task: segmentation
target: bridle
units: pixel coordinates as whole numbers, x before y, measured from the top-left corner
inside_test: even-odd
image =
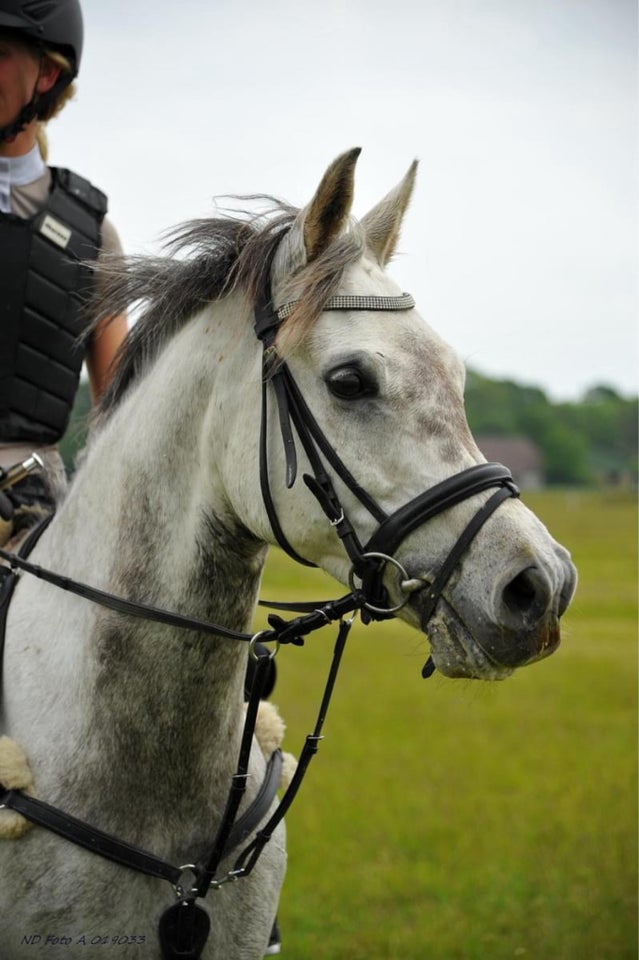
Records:
[[[289,621],[270,613],[268,629],[253,635],[107,593],[33,564],[26,558],[44,527],[35,530],[18,554],[0,549],[0,556],[9,566],[0,567],[0,667],[7,607],[21,570],[119,613],[249,643],[254,672],[239,755],[223,817],[211,846],[198,864],[174,865],[19,791],[0,788],[0,806],[16,810],[28,819],[101,856],[135,870],[171,882],[177,901],[161,915],[159,934],[164,960],[199,960],[211,927],[208,916],[196,903],[211,890],[250,874],[271,836],[291,806],[318,745],[353,616],[359,610],[365,622],[394,617],[417,590],[423,590],[422,625],[431,618],[449,578],[480,529],[502,502],[519,494],[509,471],[501,464],[480,464],[458,473],[422,493],[388,515],[356,480],[323,433],[300,391],[286,362],[277,356],[275,341],[280,323],[294,307],[289,303],[275,310],[267,287],[258,298],[255,310],[255,332],[263,347],[263,375],[259,459],[260,484],[265,507],[277,543],[298,563],[315,566],[292,548],[285,535],[271,493],[268,451],[269,396],[275,397],[286,465],[286,484],[289,489],[297,478],[296,434],[312,471],[302,477],[342,543],[351,563],[350,592],[335,600],[301,603],[264,605],[301,614]],[[237,814],[245,790],[258,706],[272,657],[281,643],[302,644],[305,635],[339,620],[339,630],[314,730],[306,738],[295,773],[275,811],[260,829],[256,829],[271,808],[278,785],[282,762],[279,749],[270,758],[261,788],[247,810],[238,818]],[[394,555],[400,545],[416,528],[464,500],[493,488],[497,488],[465,527],[430,583],[412,579]],[[415,303],[409,294],[398,297],[335,295],[325,303],[324,310],[411,310]],[[335,489],[329,467],[379,524],[365,544],[360,540]],[[392,604],[382,579],[389,564],[397,571],[401,601]],[[242,848],[230,871],[219,874],[220,863],[236,848]],[[259,652],[258,642],[276,642],[273,651]],[[428,677],[435,668],[430,657],[421,673]]]
[[[280,322],[292,313],[294,302],[274,310],[269,296],[263,295],[257,302],[255,313],[255,332],[263,347],[263,375],[260,444],[260,483],[263,498],[274,535],[281,548],[298,563],[314,566],[291,546],[283,531],[270,490],[267,437],[269,385],[276,400],[286,466],[286,485],[289,489],[296,480],[297,460],[293,426],[306,454],[312,472],[303,475],[303,480],[316,499],[340,539],[351,562],[349,585],[365,620],[391,618],[405,605],[416,590],[426,590],[422,613],[423,628],[428,623],[451,575],[477,533],[503,501],[520,495],[509,470],[500,464],[483,463],[464,470],[420,494],[388,515],[353,476],[324,434],[308,406],[287,364],[278,357],[275,343]],[[412,579],[394,555],[401,543],[417,528],[454,505],[491,488],[498,488],[463,530],[430,584]],[[413,297],[406,293],[396,297],[335,295],[325,303],[324,310],[365,311],[403,311],[415,308]],[[379,525],[365,544],[361,542],[336,491],[324,460]],[[392,605],[382,579],[388,563],[396,569],[403,598]],[[424,670],[428,676],[433,665],[430,660]]]

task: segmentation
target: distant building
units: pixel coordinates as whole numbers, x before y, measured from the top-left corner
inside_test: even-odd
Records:
[[[535,443],[526,437],[493,435],[480,435],[475,438],[478,446],[488,461],[500,462],[510,469],[516,483],[523,489],[538,489],[543,486],[545,482],[541,452]]]

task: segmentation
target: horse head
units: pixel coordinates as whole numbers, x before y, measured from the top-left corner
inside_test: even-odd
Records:
[[[318,565],[350,587],[367,577],[339,534],[339,509],[353,533],[350,543],[375,545],[380,524],[433,489],[448,494],[459,478],[486,474],[478,465],[486,463],[469,430],[464,407],[464,367],[450,346],[434,331],[386,272],[412,192],[417,166],[414,162],[402,181],[358,223],[350,218],[357,150],[352,150],[331,163],[310,203],[295,218],[275,249],[265,298],[272,300],[272,321],[263,322],[267,361],[264,370],[278,399],[268,414],[268,439],[263,438],[262,491],[242,485],[242,495],[233,494],[242,520],[260,538],[273,543],[274,537],[297,558]],[[577,575],[566,550],[554,541],[540,521],[517,499],[509,497],[470,536],[466,532],[493,492],[478,485],[433,511],[427,522],[395,532],[390,556],[373,558],[391,609],[412,625],[427,632],[435,665],[446,676],[497,679],[552,652],[559,643],[559,620],[573,596]],[[301,417],[313,420],[324,442],[300,436],[297,419],[292,427],[290,405],[303,405]],[[463,545],[433,599],[432,587],[460,537]],[[317,458],[325,464],[331,490],[323,494],[317,481]],[[333,520],[326,498],[337,501]],[[288,387],[275,384],[285,371]]]

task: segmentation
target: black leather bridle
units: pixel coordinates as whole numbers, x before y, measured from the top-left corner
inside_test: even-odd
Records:
[[[280,323],[290,314],[293,303],[275,310],[267,293],[259,299],[255,311],[255,332],[263,347],[263,377],[260,443],[260,481],[263,498],[274,535],[281,548],[298,563],[315,566],[291,547],[283,531],[270,490],[267,438],[269,383],[275,396],[286,464],[286,485],[290,488],[296,480],[297,460],[293,426],[307,456],[312,473],[303,475],[303,479],[338,535],[351,562],[350,587],[365,620],[393,617],[408,601],[416,589],[425,589],[425,600],[422,604],[422,627],[426,625],[434,613],[447,582],[477,533],[502,502],[520,494],[509,470],[497,462],[478,464],[446,479],[388,515],[357,481],[329,442],[305,401],[287,364],[278,357],[275,343]],[[430,584],[412,580],[394,555],[401,543],[416,529],[442,512],[475,495],[492,488],[497,488],[463,530]],[[415,305],[412,297],[405,293],[397,297],[339,295],[330,297],[323,310],[411,310]],[[379,525],[366,543],[362,544],[347,515],[324,460]],[[403,599],[397,604],[391,604],[382,578],[388,563],[397,569]],[[430,659],[424,669],[424,676],[430,675],[433,668]]]
[[[274,310],[269,289],[264,290],[255,307],[255,332],[263,347],[263,385],[259,456],[260,484],[267,514],[277,542],[296,562],[315,566],[296,552],[284,534],[271,493],[268,457],[269,394],[275,396],[286,463],[286,484],[290,489],[297,476],[296,434],[312,469],[303,479],[339,537],[351,562],[350,592],[335,600],[296,604],[264,604],[301,614],[288,622],[275,613],[268,616],[270,628],[253,635],[104,592],[31,563],[26,556],[44,528],[38,529],[17,554],[0,549],[0,556],[9,566],[0,567],[0,668],[7,608],[20,570],[119,613],[208,634],[249,642],[255,666],[238,761],[223,816],[212,844],[199,863],[176,866],[21,792],[0,787],[0,804],[71,841],[121,865],[172,883],[178,900],[163,912],[158,929],[164,960],[199,960],[209,933],[210,919],[197,903],[208,891],[250,874],[266,844],[292,804],[318,745],[352,619],[345,616],[359,610],[364,621],[391,618],[408,602],[416,589],[422,590],[422,625],[432,616],[448,580],[479,530],[501,503],[519,493],[506,467],[493,463],[478,464],[439,483],[388,515],[355,479],[324,434],[300,392],[287,364],[277,356],[275,343],[279,325],[291,310],[291,303]],[[313,732],[307,736],[292,780],[268,822],[255,831],[273,803],[281,768],[281,753],[276,750],[267,766],[265,779],[254,801],[241,817],[236,816],[246,788],[249,758],[258,707],[272,653],[258,653],[257,641],[302,644],[306,635],[336,620],[340,623],[328,677]],[[393,554],[409,534],[440,513],[471,497],[493,488],[497,488],[465,527],[430,583],[414,581]],[[399,297],[333,296],[325,303],[325,310],[412,310],[413,298],[406,294]],[[329,467],[378,523],[375,531],[363,545],[336,492]],[[401,602],[392,605],[383,581],[388,564],[397,569]],[[231,870],[219,875],[220,863],[237,847],[241,848]],[[435,668],[429,657],[422,675],[429,676]]]

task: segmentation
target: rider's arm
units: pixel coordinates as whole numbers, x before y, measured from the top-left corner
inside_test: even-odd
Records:
[[[97,404],[107,387],[114,372],[114,363],[118,350],[128,331],[126,315],[101,319],[93,331],[87,348],[86,365],[89,376],[89,383],[92,403]],[[102,243],[99,259],[108,266],[122,256],[122,247],[118,234],[108,217],[102,224]],[[103,282],[98,269],[98,284]]]
[[[127,332],[127,320],[123,314],[114,318],[107,318],[101,321],[95,329],[92,334],[88,349],[86,360],[92,403],[97,403],[106,389],[113,373],[113,365],[118,350]]]

